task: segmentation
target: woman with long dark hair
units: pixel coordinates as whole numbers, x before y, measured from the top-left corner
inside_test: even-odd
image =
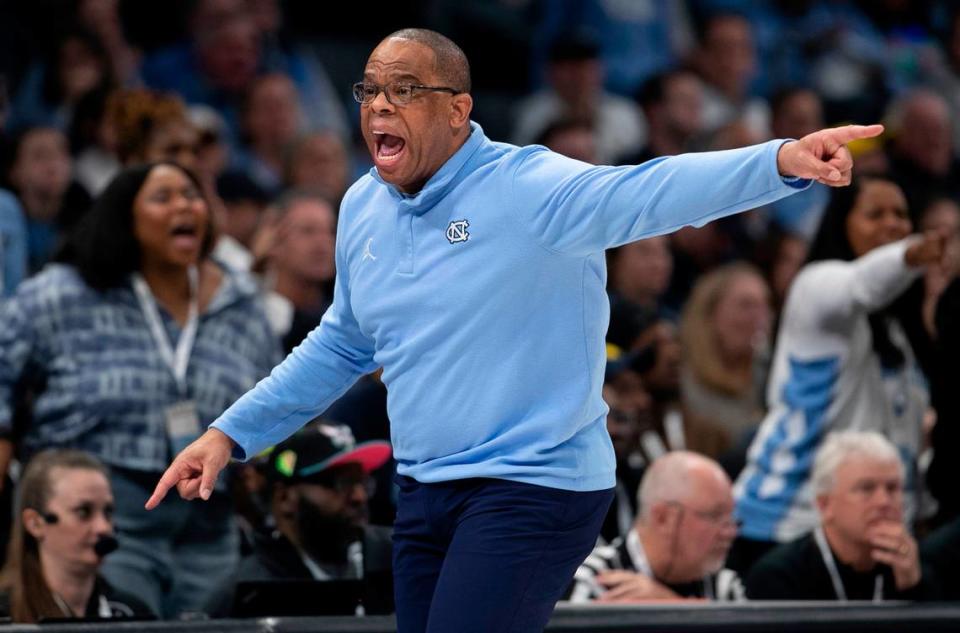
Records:
[[[213,241],[211,215],[196,178],[175,163],[157,163],[127,169],[111,181],[55,263],[22,285],[0,308],[0,431],[11,432],[11,402],[26,390],[33,394],[32,419],[19,433],[18,452],[22,458],[51,446],[85,449],[110,466],[121,548],[105,562],[104,575],[116,586],[138,588],[148,605],[162,616],[202,606],[218,574],[228,574],[237,555],[230,500],[224,489],[214,495],[214,504],[168,505],[163,513],[146,513],[142,504],[173,454],[200,434],[222,411],[266,374],[279,358],[279,348],[256,297],[256,286],[249,277],[226,270],[208,256]],[[5,472],[13,448],[10,441],[0,441],[0,472]]]
[[[790,289],[782,317],[767,394],[769,410],[748,453],[748,463],[736,484],[737,511],[743,524],[734,555],[741,570],[772,545],[805,535],[819,523],[809,479],[813,458],[824,437],[834,430],[878,431],[898,447],[908,472],[914,472],[922,435],[922,420],[930,399],[910,345],[895,314],[887,308],[917,280],[926,266],[938,264],[944,255],[945,237],[935,232],[911,237],[912,225],[905,197],[899,186],[888,180],[868,179],[834,191],[806,263]],[[909,516],[915,505],[909,489],[905,502]]]

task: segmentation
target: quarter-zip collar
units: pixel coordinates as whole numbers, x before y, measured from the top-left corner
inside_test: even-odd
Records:
[[[370,175],[379,182],[386,186],[392,197],[401,201],[400,209],[414,215],[421,215],[427,212],[441,200],[458,181],[458,175],[480,146],[485,142],[486,138],[480,125],[471,121],[471,133],[463,145],[441,167],[427,182],[418,193],[411,195],[403,193],[395,186],[388,183],[381,178],[375,166],[371,168]]]

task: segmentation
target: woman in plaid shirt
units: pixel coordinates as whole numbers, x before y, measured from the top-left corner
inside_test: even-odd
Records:
[[[111,182],[61,255],[60,260],[20,286],[16,295],[0,304],[0,427],[8,439],[0,441],[0,472],[5,472],[14,451],[21,460],[47,447],[67,447],[85,450],[109,465],[117,504],[116,520],[121,546],[102,569],[113,586],[138,588],[140,595],[155,612],[168,616],[199,607],[217,582],[210,574],[229,574],[235,561],[236,542],[229,499],[222,489],[215,504],[168,504],[160,514],[143,511],[142,503],[172,457],[279,361],[279,349],[257,299],[254,281],[222,267],[208,257],[213,240],[210,211],[195,177],[172,162],[126,169]],[[30,419],[14,426],[14,407],[30,401]]]

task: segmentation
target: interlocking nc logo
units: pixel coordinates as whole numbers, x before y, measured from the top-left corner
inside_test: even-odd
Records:
[[[471,234],[466,230],[470,223],[465,219],[463,220],[451,221],[447,229],[446,234],[448,241],[452,244],[459,242],[466,242]]]

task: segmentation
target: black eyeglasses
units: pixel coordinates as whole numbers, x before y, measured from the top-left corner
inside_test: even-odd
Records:
[[[382,91],[390,104],[397,106],[406,106],[415,98],[417,91],[424,91],[447,92],[454,95],[461,92],[449,87],[419,85],[393,82],[384,86],[369,82],[358,82],[353,85],[352,90],[354,98],[358,103],[369,104],[376,99],[377,95]]]

